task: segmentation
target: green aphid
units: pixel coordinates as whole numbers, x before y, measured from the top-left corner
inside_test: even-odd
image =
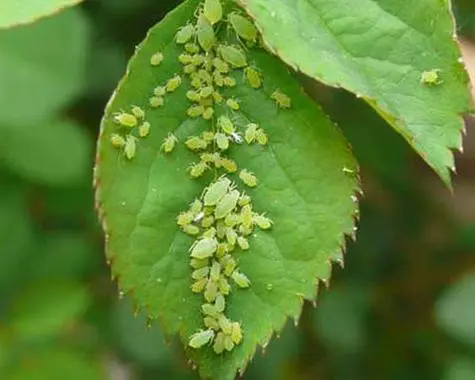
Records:
[[[233,342],[237,345],[241,343],[242,339],[242,335],[241,326],[239,322],[233,322],[232,325],[232,330],[231,335],[230,335]]]
[[[211,214],[210,216],[204,217],[202,221],[201,222],[201,226],[204,228],[209,228],[213,225],[214,221],[214,218]]]
[[[258,127],[258,125],[254,123],[249,123],[246,128],[245,134],[244,135],[245,141],[249,144],[251,144],[256,138]]]
[[[204,290],[208,281],[208,279],[207,278],[203,278],[201,279],[196,281],[192,284],[191,288],[192,292],[197,293],[202,293]]]
[[[241,208],[240,217],[240,221],[245,228],[250,229],[252,228],[254,220],[254,215],[252,211],[252,207],[249,203]]]
[[[227,62],[233,66],[237,68],[241,68],[247,66],[247,62],[246,55],[238,48],[234,46],[226,45],[219,45],[218,51],[222,58]]]
[[[125,146],[126,142],[126,140],[120,135],[115,133],[111,135],[110,139],[112,146],[114,146],[116,148],[122,148]]]
[[[161,64],[164,59],[164,55],[160,52],[157,52],[151,56],[150,60],[150,64],[153,66],[157,66]]]
[[[228,335],[231,334],[232,328],[232,326],[231,322],[228,318],[223,315],[222,314],[218,320],[219,325],[224,334]]]
[[[204,107],[201,105],[192,105],[194,106],[190,106],[187,110],[187,115],[190,117],[194,118],[198,117],[202,115],[204,111]]]
[[[279,107],[287,109],[291,108],[291,98],[286,95],[279,90],[275,90],[271,95],[271,99],[275,100]]]
[[[214,163],[216,159],[215,154],[216,153],[205,152],[207,153],[202,153],[200,156],[201,161],[205,162],[208,164]]]
[[[196,136],[191,136],[186,140],[185,144],[187,148],[193,151],[202,150],[207,148],[208,143],[204,140]]]
[[[200,162],[196,164],[192,164],[189,169],[190,174],[193,178],[197,178],[202,176],[204,173],[209,167],[206,163],[202,162]]]
[[[234,245],[236,244],[238,236],[235,230],[231,228],[228,228],[226,234],[226,238],[229,244]]]
[[[214,208],[210,206],[205,206],[203,210],[205,216],[213,215],[214,213]]]
[[[236,85],[236,81],[233,77],[227,76],[223,78],[223,84],[227,87],[235,87]]]
[[[220,276],[220,278],[218,282],[218,289],[220,293],[224,295],[228,295],[231,291],[231,287],[229,283],[225,277],[224,276]]]
[[[272,220],[264,216],[265,215],[254,214],[253,217],[253,222],[260,228],[265,230],[271,228],[273,223]]]
[[[208,280],[208,282],[206,285],[204,292],[204,298],[205,298],[207,302],[214,302],[217,296],[218,292],[218,286],[216,282]]]
[[[201,89],[200,94],[201,98],[205,98],[211,96],[213,94],[214,90],[212,86],[206,86]]]
[[[208,142],[212,142],[214,140],[214,136],[215,136],[213,131],[204,131],[201,135],[202,139],[203,139]],[[219,156],[219,153],[215,153],[218,154]]]
[[[191,236],[195,236],[199,234],[200,232],[200,228],[194,225],[188,224],[190,225],[187,225],[182,228],[185,233]]]
[[[197,74],[199,79],[209,85],[212,85],[213,83],[213,78],[211,74],[207,71],[202,69],[200,69]]]
[[[187,74],[191,74],[195,72],[196,72],[196,67],[192,64],[188,64],[183,67],[183,71]]]
[[[165,87],[163,86],[157,86],[153,91],[154,95],[158,97],[163,97],[165,95],[166,91]]]
[[[149,122],[145,121],[139,127],[139,131],[138,129],[139,136],[143,138],[149,135],[151,127],[151,125]]]
[[[227,193],[231,185],[231,180],[225,177],[222,177],[214,183],[208,187],[204,195],[203,200],[205,206],[214,206],[218,204]]]
[[[145,116],[145,111],[141,108],[138,106],[133,106],[131,110],[133,115],[138,119],[143,119]]]
[[[219,325],[216,319],[210,316],[206,316],[203,318],[203,322],[205,326],[206,327],[215,330],[219,330]]]
[[[205,56],[205,60],[203,64],[203,68],[207,71],[209,72],[212,71],[213,65],[213,56],[212,54],[208,54]]]
[[[201,54],[194,54],[192,57],[191,64],[195,66],[199,66],[203,64],[205,60],[205,56]]]
[[[215,218],[220,219],[225,217],[235,209],[240,196],[239,190],[233,190],[228,193],[220,200],[216,206],[215,213]]]
[[[170,78],[167,82],[165,87],[166,87],[167,92],[172,92],[174,91],[181,85],[182,81],[181,77],[178,75],[173,76],[175,77]]]
[[[167,137],[165,138],[163,144],[162,142],[161,148],[165,153],[169,153],[172,152],[175,147],[176,143],[178,142],[178,138],[172,133],[169,133]]]
[[[424,71],[421,75],[421,77],[420,82],[427,85],[431,86],[435,86],[439,85],[443,83],[443,80],[440,79],[440,74],[441,70],[439,69],[432,69],[434,70]]]
[[[246,236],[248,236],[252,234],[253,230],[252,228],[248,228],[243,225],[240,225],[238,231],[241,235]]]
[[[213,349],[215,353],[219,355],[223,353],[225,349],[224,342],[225,335],[221,332],[218,332],[215,339],[214,340]]]
[[[219,87],[223,87],[224,85],[224,78],[220,72],[216,71],[213,74],[213,80],[215,85]]]
[[[211,329],[207,329],[209,330],[200,331],[192,335],[190,338],[188,345],[193,348],[199,348],[213,341],[214,335],[214,331]]]
[[[219,243],[217,249],[216,253],[216,257],[219,259],[228,254],[228,247],[226,243]]]
[[[217,311],[220,313],[224,312],[225,308],[225,299],[223,295],[219,293],[218,294],[216,298],[215,303],[216,304],[214,304]]]
[[[247,277],[247,276],[243,274],[236,270],[232,273],[231,277],[238,286],[242,288],[248,288],[250,285],[250,281]]]
[[[225,349],[229,352],[234,348],[234,344],[230,335],[225,335],[224,340],[224,345]]]
[[[175,39],[178,44],[184,44],[188,42],[193,36],[195,32],[195,27],[191,24],[187,24],[187,25],[180,28],[176,34]]]
[[[226,102],[226,105],[231,108],[231,109],[236,111],[240,109],[240,107],[239,102],[232,98],[228,98]]]
[[[213,25],[220,21],[221,20],[223,15],[223,11],[222,6],[220,0],[205,0],[204,6],[203,9],[204,16],[208,19],[211,24]]]
[[[200,50],[199,46],[197,44],[193,43],[186,43],[184,47],[186,52],[190,53],[191,54],[195,54],[199,52]]]
[[[219,92],[215,91],[212,96],[213,96],[214,101],[218,104],[222,102],[223,101],[223,97],[222,96]]]
[[[247,205],[250,204],[251,200],[250,196],[246,195],[247,194],[242,194],[238,202],[239,206],[241,206],[242,207]]]
[[[215,238],[205,238],[198,241],[193,244],[191,248],[191,257],[199,259],[204,259],[212,256],[216,251],[218,243]]]
[[[244,17],[235,12],[228,14],[228,19],[235,31],[238,36],[248,41],[253,42],[257,39],[258,32],[256,28],[253,23]]]
[[[201,235],[205,238],[214,238],[216,235],[216,229],[213,227],[212,227],[208,229]]]
[[[200,259],[192,258],[190,262],[191,267],[194,269],[198,269],[209,266],[209,259]]]
[[[194,214],[192,212],[186,211],[188,212],[181,212],[177,217],[177,224],[181,227],[191,224],[194,218]]]
[[[212,62],[213,66],[216,68],[217,72],[222,73],[228,73],[229,71],[229,67],[228,63],[227,63],[218,57],[215,57]]]
[[[233,173],[237,171],[238,167],[235,161],[227,158],[221,158],[219,162],[220,166],[224,168],[228,173]]]
[[[138,122],[137,118],[135,115],[123,112],[119,112],[114,115],[114,122],[121,125],[125,127],[133,128],[133,127],[137,126]]]
[[[262,81],[261,74],[255,69],[251,67],[246,67],[248,68],[245,68],[244,72],[248,81],[251,86],[252,87],[256,89],[260,88],[262,85]]]
[[[207,278],[210,272],[210,268],[208,267],[203,267],[193,271],[191,276],[193,280],[198,280],[203,278]]]
[[[253,187],[257,186],[258,182],[257,177],[252,173],[245,169],[244,169],[239,172],[239,177],[247,186],[251,187]]]
[[[243,236],[239,236],[237,239],[237,243],[242,250],[248,250],[249,248],[249,244],[248,240],[244,237]]]
[[[221,266],[218,261],[213,261],[210,272],[209,273],[211,282],[212,281],[217,282],[219,279],[221,271]]]
[[[178,59],[180,63],[184,64],[188,64],[192,63],[192,56],[188,54],[184,53],[183,53],[179,55]]]
[[[224,263],[222,263],[223,267],[223,273],[227,276],[229,277],[233,272],[237,266],[237,264],[235,260],[229,255],[227,256],[231,257]]]
[[[207,303],[206,303],[201,306],[201,309],[203,313],[203,314],[216,318],[218,318],[220,314],[216,309],[216,308],[213,304]]]
[[[223,133],[219,132],[215,134],[215,138],[218,148],[223,151],[228,149],[229,147],[229,140],[227,136]]]
[[[160,96],[154,96],[149,99],[149,104],[152,108],[156,108],[160,107],[164,105],[164,98]]]
[[[203,208],[203,205],[201,201],[197,199],[195,199],[190,205],[190,209],[189,211],[195,215],[195,216],[201,212]]]
[[[202,88],[201,87],[202,83],[201,79],[200,79],[197,77],[193,78],[192,78],[191,82],[191,86],[196,89]]]
[[[217,236],[220,239],[224,239],[225,237],[226,232],[227,228],[223,220],[219,220],[216,222]],[[213,209],[213,215],[214,213],[214,207]]]
[[[136,137],[132,136],[133,135],[128,135],[126,138],[126,142],[124,148],[124,153],[127,159],[131,160],[135,157],[136,153]]]
[[[203,113],[202,117],[203,117],[204,120],[209,120],[213,117],[214,113],[214,109],[211,107],[207,107]]]
[[[264,130],[262,129],[258,129],[256,133],[256,138],[257,142],[261,145],[267,145],[268,141],[268,137]]]
[[[200,45],[205,52],[209,52],[213,47],[216,41],[216,39],[213,28],[211,24],[206,17],[201,13],[198,18],[197,25],[197,35],[198,41]]]
[[[230,118],[224,115],[222,115],[218,118],[217,123],[219,128],[224,132],[229,135],[230,135],[235,132],[235,130],[234,125]]]
[[[241,222],[241,216],[235,213],[229,213],[224,220],[224,222],[227,227],[231,227],[231,228],[235,226]]]
[[[186,94],[186,97],[191,101],[195,102],[199,102],[201,99],[201,98],[200,94],[196,91],[192,90],[188,90]]]

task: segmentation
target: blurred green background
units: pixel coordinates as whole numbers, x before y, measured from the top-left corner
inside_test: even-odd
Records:
[[[161,19],[179,1],[163,0],[87,0],[83,5],[28,26],[0,30],[0,380],[120,380],[197,379],[176,341],[165,341],[159,326],[147,327],[146,319],[136,314],[131,299],[120,299],[104,259],[102,234],[95,213],[91,181],[95,141],[103,108],[124,71],[127,60],[150,26]],[[311,95],[318,99],[344,131],[362,165],[364,193],[356,242],[348,241],[345,270],[335,266],[330,291],[323,287],[317,308],[307,303],[298,327],[290,322],[264,353],[259,352],[243,378],[247,379],[332,379],[339,380],[380,379],[475,380],[475,135],[473,121],[469,119],[464,155],[457,154],[458,171],[453,196],[392,129],[365,104],[342,91],[332,90],[302,79]],[[475,41],[475,3],[471,0],[458,0],[455,5],[460,34],[465,36],[465,48],[471,50]]]

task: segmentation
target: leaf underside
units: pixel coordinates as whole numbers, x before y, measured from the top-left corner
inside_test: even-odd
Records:
[[[296,69],[330,86],[341,87],[365,99],[396,131],[400,133],[450,187],[450,170],[455,170],[452,149],[461,149],[464,125],[461,115],[472,111],[469,82],[454,35],[455,27],[448,0],[343,0],[238,0],[255,20],[267,45],[282,59]],[[438,69],[442,83],[438,85],[421,84],[421,73]]]
[[[244,340],[232,352],[217,356],[209,346],[196,350],[187,348],[188,354],[198,366],[203,377],[224,380],[233,379],[238,371],[243,371],[259,345],[266,346],[274,332],[282,329],[288,317],[298,320],[305,299],[314,301],[317,293],[318,279],[329,281],[332,261],[343,262],[344,234],[352,234],[357,207],[354,195],[358,190],[357,165],[343,136],[324,114],[303,92],[295,79],[281,62],[262,50],[248,49],[248,59],[263,72],[264,86],[258,90],[251,88],[240,74],[234,74],[238,86],[223,91],[224,96],[233,96],[241,102],[240,117],[258,123],[270,137],[266,147],[245,144],[231,147],[229,155],[242,167],[253,171],[260,181],[257,188],[245,191],[252,197],[255,210],[265,210],[274,222],[273,229],[265,232],[258,231],[250,237],[251,249],[238,255],[239,266],[252,282],[252,286],[245,290],[233,289],[227,303],[227,313],[231,319],[242,323]],[[190,86],[187,80],[174,92],[165,96],[165,107],[151,109],[145,106],[154,87],[163,83],[182,69],[177,57],[182,51],[173,40],[177,29],[191,19],[199,1],[187,0],[151,29],[131,60],[126,74],[108,105],[101,127],[95,175],[96,198],[107,241],[107,256],[122,291],[132,293],[138,307],[145,310],[150,319],[158,319],[168,335],[178,333],[186,346],[189,336],[201,327],[200,306],[203,298],[191,292],[189,248],[193,240],[178,229],[175,218],[213,180],[211,175],[192,180],[186,169],[197,158],[182,144],[188,135],[197,135],[208,127],[209,120],[187,118],[186,111],[190,104],[184,96]],[[137,155],[133,160],[128,160],[110,144],[110,135],[118,130],[112,115],[122,109],[130,109],[131,104],[143,107],[152,126],[150,135],[138,142]],[[278,88],[292,98],[292,110],[281,110],[269,97]],[[176,149],[167,156],[159,148],[170,131],[180,139]],[[150,57],[157,51],[163,52],[165,59],[159,67],[150,66]],[[232,179],[240,186],[239,180],[232,175]]]

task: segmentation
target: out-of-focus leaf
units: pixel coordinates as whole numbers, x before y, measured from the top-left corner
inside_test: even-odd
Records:
[[[51,117],[53,113],[68,103],[79,94],[83,87],[85,79],[85,64],[89,43],[89,26],[83,14],[78,10],[73,9],[61,13],[57,16],[45,19],[37,23],[6,30],[0,30],[0,124],[30,124],[37,129],[37,123]]]
[[[470,359],[464,358],[458,358],[449,364],[444,380],[471,380],[475,379],[475,361]]]
[[[2,140],[0,144],[0,157],[9,168],[24,178],[47,185],[70,186],[86,178],[90,170],[92,146],[91,141],[82,127],[74,122],[66,121],[53,121],[48,123],[32,125],[28,127],[24,126],[15,128],[4,128]]]
[[[445,291],[439,299],[436,306],[436,318],[439,326],[452,336],[463,342],[470,344],[475,345],[475,274],[470,274],[462,278]]]
[[[64,8],[76,5],[83,0],[25,0],[27,1],[19,0],[2,0],[0,3],[0,29],[33,22],[42,17],[48,16],[57,12],[58,12]]]

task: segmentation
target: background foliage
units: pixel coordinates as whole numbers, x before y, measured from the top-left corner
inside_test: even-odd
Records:
[[[105,103],[123,73],[127,59],[148,28],[160,19],[178,1],[126,0],[92,0],[35,24],[0,31],[0,238],[0,378],[24,380],[87,379],[197,379],[173,338],[167,345],[158,326],[147,327],[147,321],[134,315],[134,306],[127,298],[119,299],[104,259],[102,234],[94,213],[91,183],[94,143]],[[367,105],[342,91],[334,90],[308,82],[308,92],[317,98],[342,128],[362,166],[365,191],[357,243],[349,243],[345,270],[335,269],[331,290],[322,292],[317,309],[307,304],[297,329],[290,323],[279,339],[272,342],[264,356],[259,353],[246,374],[246,379],[424,379],[467,380],[475,378],[475,212],[475,141],[469,125],[464,155],[457,155],[458,171],[453,198],[415,154]],[[455,3],[460,33],[475,41],[475,5],[469,0],[460,0]]]

